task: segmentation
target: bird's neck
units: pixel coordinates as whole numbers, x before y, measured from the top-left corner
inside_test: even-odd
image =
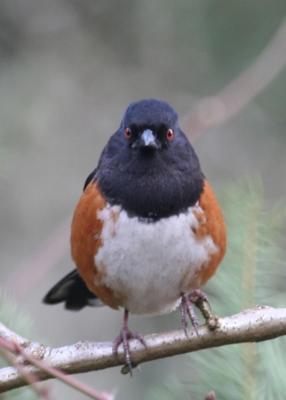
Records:
[[[120,206],[131,216],[137,217],[149,220],[154,221],[184,212],[190,207],[196,204],[203,190],[203,177],[200,170],[194,172],[190,171],[185,172],[175,171],[153,172],[149,170],[140,175],[131,172],[124,174],[115,172],[103,174],[99,175],[99,181],[100,189],[106,197],[110,204]]]

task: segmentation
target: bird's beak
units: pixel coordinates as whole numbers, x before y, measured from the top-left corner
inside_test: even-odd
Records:
[[[139,142],[139,147],[144,148],[154,149],[158,149],[159,147],[158,140],[157,142],[156,137],[152,130],[148,129],[144,130],[140,137]]]

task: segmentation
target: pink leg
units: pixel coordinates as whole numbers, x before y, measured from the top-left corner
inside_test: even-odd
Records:
[[[181,315],[181,323],[187,337],[187,333],[188,319],[198,335],[198,323],[196,315],[193,306],[194,305],[198,307],[202,313],[204,317],[209,328],[213,330],[217,327],[218,323],[217,317],[212,314],[207,296],[199,289],[195,289],[188,294],[182,294],[180,307]]]
[[[131,375],[132,375],[132,365],[129,341],[133,339],[137,339],[145,348],[147,347],[145,342],[142,336],[139,334],[135,332],[130,331],[128,327],[128,318],[129,312],[125,308],[124,313],[123,326],[119,334],[115,339],[113,343],[113,353],[114,355],[118,355],[118,349],[121,343],[123,346],[124,356],[125,362]]]
[[[197,331],[198,326],[198,322],[193,306],[193,304],[190,298],[190,295],[184,294],[182,294],[180,307],[181,317],[181,325],[187,337],[188,335],[187,330],[188,324],[188,320],[190,321],[196,333],[198,334],[198,329]]]

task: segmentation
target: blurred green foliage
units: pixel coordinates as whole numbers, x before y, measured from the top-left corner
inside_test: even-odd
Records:
[[[17,302],[12,300],[8,294],[4,292],[0,288],[0,319],[3,324],[16,332],[20,335],[28,337],[31,333],[33,324],[30,316],[28,316],[26,312],[22,310],[20,306]]]

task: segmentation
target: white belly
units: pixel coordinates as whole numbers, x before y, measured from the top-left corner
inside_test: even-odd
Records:
[[[102,282],[117,294],[124,299],[122,305],[132,313],[145,314],[169,312],[176,307],[181,293],[185,289],[181,281],[187,279],[189,289],[195,277],[195,273],[209,260],[210,255],[216,251],[216,247],[209,235],[202,240],[197,239],[192,229],[199,226],[194,211],[201,210],[199,206],[190,207],[187,212],[180,215],[162,219],[156,222],[144,222],[135,217],[128,217],[127,213],[117,206],[108,206],[98,213],[98,218],[104,221],[104,228],[101,235],[102,245],[95,258],[97,269],[103,273]]]

